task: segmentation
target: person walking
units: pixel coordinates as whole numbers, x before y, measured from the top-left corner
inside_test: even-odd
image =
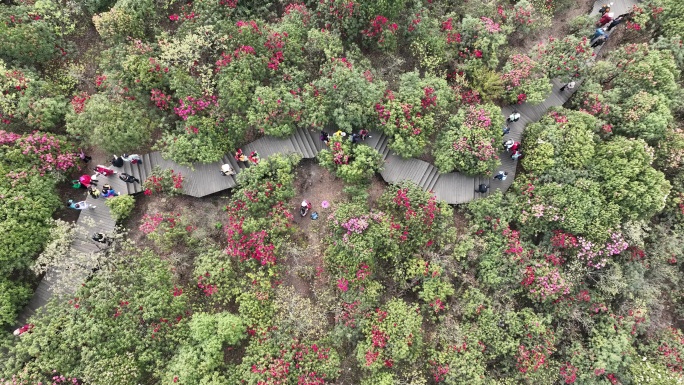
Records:
[[[237,174],[236,173],[230,164],[223,164],[221,167],[221,175],[225,176],[229,176]]]
[[[101,165],[97,165],[93,170],[95,170],[98,176],[103,175],[108,177],[114,174],[117,174],[117,171],[111,169]]]
[[[609,4],[604,4],[600,7],[598,11],[601,16],[602,14],[602,16],[607,13],[610,12],[611,6],[615,5],[614,4],[614,2],[610,2]]]
[[[605,43],[608,39],[609,35],[605,34],[604,34],[595,39],[590,42],[590,47],[592,48],[596,48],[601,45]]]
[[[596,24],[597,27],[602,27],[607,24],[611,22],[613,19],[614,13],[610,12],[603,15]]]
[[[360,135],[356,133],[352,133],[350,136],[350,141],[354,144],[359,142],[360,140]]]
[[[360,137],[362,141],[366,139],[367,138],[371,138],[371,136],[369,136],[369,131],[365,129],[361,129],[359,132]]]
[[[513,111],[509,116],[507,119],[507,123],[513,122],[517,122],[520,118],[521,117],[520,113],[516,110],[513,110]]]
[[[515,151],[515,153],[511,156],[511,160],[512,159],[516,161],[521,157],[522,157],[522,153],[518,150],[519,151]]]
[[[510,131],[510,127],[507,125],[506,125],[502,128],[503,134],[504,135],[505,135],[509,133]]]
[[[515,142],[513,139],[509,139],[503,143],[503,147],[504,147],[506,151],[509,151],[512,146],[513,146]]]
[[[623,22],[631,20],[632,16],[632,12],[628,13],[622,14],[613,19],[611,23],[608,25],[607,30],[609,32],[614,28]]]
[[[68,200],[67,203],[68,208],[74,209],[77,210],[84,210],[90,208],[90,209],[94,209],[98,206],[91,205],[86,202],[86,201],[75,202],[72,200]]]
[[[481,183],[475,191],[479,193],[487,193],[488,189],[489,191],[489,186],[483,183],[482,185]]]
[[[504,171],[499,171],[498,174],[493,177],[493,178],[497,179],[501,181],[505,181],[508,175],[508,173]]]
[[[135,177],[135,176],[127,174],[128,173],[121,173],[119,176],[120,179],[127,183],[140,183],[140,180]]]
[[[518,151],[521,145],[520,142],[514,142],[514,143],[508,150],[509,152],[514,153]]]
[[[78,155],[81,160],[85,163],[87,163],[92,160],[92,157],[86,155],[82,149],[79,149],[79,153]]]
[[[142,164],[142,158],[140,155],[136,154],[126,155],[128,154],[123,154],[122,158],[123,160],[124,161],[129,162],[132,164]]]
[[[571,90],[575,88],[576,82],[575,81],[571,81],[563,85],[560,89],[561,93],[562,92],[566,89],[570,89]]]

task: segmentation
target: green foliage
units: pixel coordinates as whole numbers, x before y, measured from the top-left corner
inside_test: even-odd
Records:
[[[664,96],[657,94],[650,94],[644,91],[640,91],[624,99],[620,99],[611,110],[607,118],[614,128],[614,132],[627,136],[632,137],[640,138],[650,142],[654,142],[663,138],[667,128],[673,119],[668,105],[668,101]]]
[[[367,183],[372,176],[382,168],[382,157],[374,148],[361,144],[354,144],[347,137],[337,134],[331,136],[329,143],[330,149],[325,149],[320,152],[317,157],[319,164],[327,169],[346,182],[352,184],[360,184]]]
[[[24,64],[37,64],[47,62],[55,56],[58,43],[58,37],[50,24],[41,17],[36,18],[33,8],[27,5],[9,6],[3,4],[0,8],[0,18],[7,21],[0,24],[0,58],[7,60],[14,60]]]
[[[143,38],[145,34],[146,26],[154,16],[155,12],[154,4],[154,0],[118,0],[111,10],[93,16],[93,23],[101,37],[106,40],[120,41],[127,37],[138,38]]]
[[[80,113],[68,113],[67,118],[67,130],[70,134],[80,136],[90,144],[104,148],[107,152],[118,153],[124,153],[142,146],[150,140],[150,135],[158,124],[150,117],[148,112],[137,102],[125,99],[121,100],[116,100],[105,94],[98,93],[92,96],[86,103],[84,111]]]
[[[214,117],[192,115],[186,120],[178,123],[177,129],[172,132],[166,131],[160,141],[154,147],[160,149],[163,157],[170,159],[180,164],[190,166],[194,163],[211,163],[219,160],[234,147],[238,136],[244,132],[244,130],[236,132],[232,130],[233,122],[220,122]]]
[[[68,101],[65,96],[56,92],[55,86],[47,82],[41,81],[34,81],[29,83],[28,87],[19,99],[17,112],[23,116],[27,124],[37,129],[45,130],[49,130],[53,129],[61,123],[68,111]]]
[[[501,79],[504,83],[506,101],[510,103],[517,103],[523,100],[533,104],[538,104],[545,100],[551,90],[552,86],[545,74],[545,69],[527,55],[512,55],[506,63],[504,67]]]
[[[458,113],[450,118],[446,126],[439,134],[434,152],[435,160],[435,165],[439,168],[440,172],[445,173],[457,170],[468,175],[489,174],[500,165],[498,155],[500,151],[498,144],[501,140],[504,121],[499,108],[491,104],[486,104],[475,107],[471,105],[460,109]]]
[[[121,195],[106,199],[105,203],[110,209],[113,218],[118,222],[120,222],[129,217],[135,205],[135,199],[130,195]]]
[[[301,158],[297,155],[276,155],[260,161],[258,165],[247,168],[238,174],[237,178],[239,186],[235,192],[235,196],[244,200],[245,208],[248,216],[255,219],[266,216],[278,202],[288,202],[295,194],[293,185],[295,169]]]
[[[560,78],[564,81],[568,81],[577,76],[582,76],[586,74],[593,50],[589,45],[590,40],[586,37],[579,37],[571,35],[561,39],[551,38],[545,44],[541,44],[536,47],[534,55],[530,56],[546,71],[546,74],[549,79]]]
[[[311,99],[307,104],[307,110],[303,119],[304,123],[319,127],[325,126],[330,123],[348,133],[359,129],[373,127],[376,118],[375,105],[381,98],[386,86],[384,81],[373,77],[372,73],[360,63],[356,63],[344,58],[334,58],[321,67],[322,76],[315,80],[311,86],[305,90],[305,98]]]
[[[249,122],[262,132],[268,135],[283,137],[290,135],[295,131],[297,122],[301,119],[303,104],[300,96],[290,91],[283,84],[279,87],[257,87],[254,93],[253,102],[248,113]]]
[[[3,366],[3,374],[9,376],[16,374],[22,379],[34,381],[46,381],[53,376],[53,369],[58,367],[61,373],[80,378],[87,382],[97,382],[104,378],[111,384],[126,384],[158,381],[165,377],[165,369],[187,327],[186,312],[188,308],[187,295],[174,296],[174,283],[167,264],[147,250],[137,255],[110,261],[111,265],[90,280],[69,303],[62,305],[55,302],[47,306],[47,316],[32,319],[35,329],[20,339],[8,355]]]
[[[402,74],[400,78],[399,90],[395,93],[388,91],[382,103],[376,104],[381,129],[392,138],[388,146],[399,155],[403,157],[413,157],[421,155],[435,129],[435,120],[448,113],[448,108],[454,99],[454,94],[445,80],[432,75],[427,75],[421,78],[417,71]]]
[[[479,65],[475,65],[473,69],[469,71],[469,84],[475,92],[476,91],[486,103],[500,98],[504,92],[504,86],[500,76],[495,72]]]
[[[422,350],[423,337],[421,328],[422,317],[417,313],[418,309],[399,299],[392,299],[385,305],[368,315],[369,322],[362,328],[364,339],[357,344],[356,355],[359,365],[373,372],[381,371],[386,367],[407,364],[416,359]]]
[[[659,21],[662,26],[661,31],[662,34],[667,37],[679,37],[684,36],[684,4],[675,0],[662,0],[663,11]]]
[[[665,198],[670,190],[670,184],[661,172],[654,169],[651,165],[653,160],[652,149],[641,140],[628,139],[617,137],[612,140],[598,147],[591,169],[592,174],[601,184],[601,188],[605,191],[607,201],[618,205],[622,216],[629,219],[648,218],[664,208]]]
[[[4,277],[0,279],[0,327],[6,327],[13,324],[18,313],[22,306],[26,304],[32,295],[32,291],[27,283],[16,282],[7,280]]]
[[[247,337],[246,326],[239,317],[229,313],[222,313],[212,314],[199,312],[192,315],[189,325],[191,343],[181,345],[178,352],[169,364],[165,381],[169,383],[178,382],[185,384],[203,384],[209,382],[212,377],[219,376],[224,366],[224,350],[226,345],[233,346]]]

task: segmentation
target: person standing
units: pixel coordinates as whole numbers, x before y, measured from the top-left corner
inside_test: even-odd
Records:
[[[613,19],[614,14],[611,11],[610,13],[604,14],[599,20],[596,24],[597,27],[601,27],[611,22]]]
[[[86,155],[82,149],[79,149],[79,158],[85,163],[89,163],[87,162],[91,161],[92,157]]]
[[[503,143],[503,147],[504,147],[506,151],[509,151],[510,149],[514,144],[515,143],[513,139],[509,139]]]
[[[371,138],[371,136],[369,136],[369,131],[365,129],[361,129],[359,132],[359,133],[361,140],[365,140],[367,138]]]
[[[512,159],[517,161],[521,156],[522,158],[522,153],[518,150],[519,151],[515,151],[515,153],[511,156],[511,160]]]
[[[489,191],[489,186],[483,183],[482,185],[481,183],[475,191],[479,193],[487,193],[488,189]]]
[[[508,173],[504,171],[499,171],[498,174],[493,177],[493,178],[497,179],[501,181],[505,181],[508,175]]]
[[[327,146],[329,142],[329,134],[326,132],[321,130],[320,132],[319,139]]]
[[[602,16],[606,14],[606,13],[610,11],[611,7],[614,3],[615,2],[612,2],[608,4],[603,4],[599,9],[598,11]]]
[[[574,82],[576,81],[571,81],[563,85],[560,89],[561,93],[562,92],[566,89],[570,89],[570,90],[574,89],[576,83]]]

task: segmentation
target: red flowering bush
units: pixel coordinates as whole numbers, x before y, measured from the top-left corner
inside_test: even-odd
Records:
[[[377,15],[370,23],[370,28],[361,31],[362,34],[370,44],[378,47],[379,49],[387,51],[392,51],[396,48],[397,40],[396,36],[397,34],[398,26],[396,23],[392,23],[385,17],[381,15]]]
[[[372,372],[377,372],[385,368],[390,368],[395,364],[400,365],[411,362],[416,358],[422,347],[422,332],[421,328],[422,320],[417,307],[414,307],[399,299],[393,299],[384,306],[367,315],[367,322],[363,329],[363,340],[358,343],[356,350],[356,356],[360,366]]]
[[[183,176],[179,173],[174,172],[172,169],[166,169],[162,170],[159,166],[155,166],[151,175],[143,182],[144,194],[148,195],[164,193],[172,196],[181,194],[182,190]]]
[[[431,75],[425,75],[422,79],[417,72],[407,72],[400,77],[399,91],[395,92],[387,90],[382,101],[376,104],[375,107],[380,127],[391,139],[388,146],[402,157],[414,157],[422,154],[429,139],[434,132],[435,121],[447,113],[447,106],[454,100],[455,95],[444,79],[440,79]]]

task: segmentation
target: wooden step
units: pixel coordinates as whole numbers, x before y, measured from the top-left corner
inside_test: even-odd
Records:
[[[426,191],[428,191],[433,192],[436,184],[437,184],[440,176],[440,174],[437,168],[433,166],[434,170],[434,174],[432,176],[428,181],[426,185]]]

